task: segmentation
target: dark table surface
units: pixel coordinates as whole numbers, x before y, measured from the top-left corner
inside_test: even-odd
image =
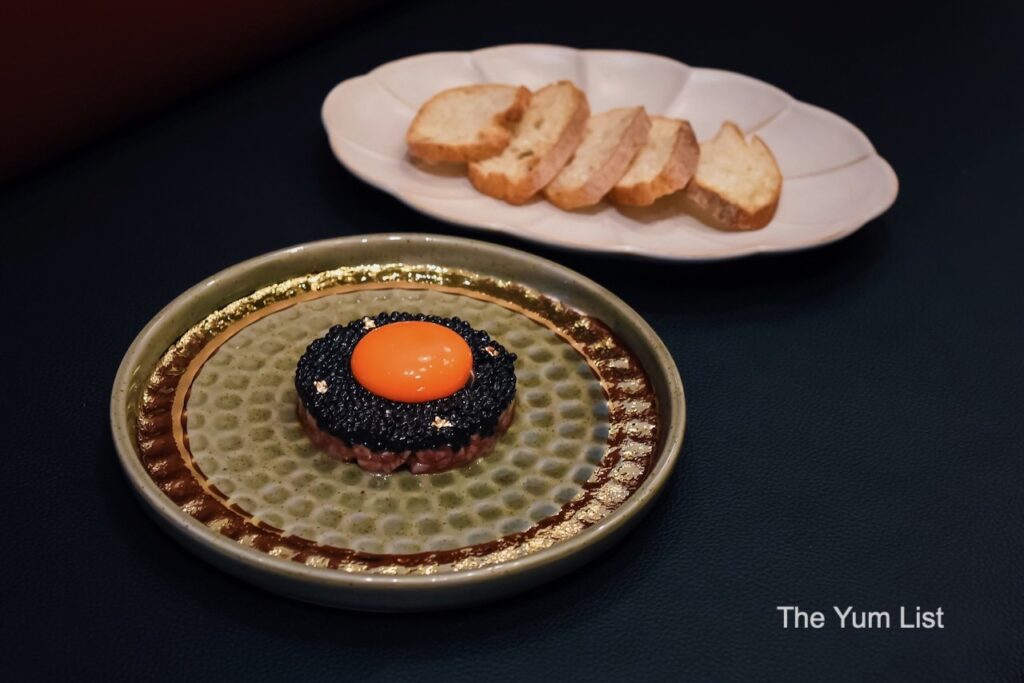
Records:
[[[942,6],[900,15],[893,5],[803,6],[707,4],[670,10],[631,2],[601,8],[591,3],[521,2],[509,5],[468,1],[390,5],[0,190],[5,311],[3,347],[7,442],[3,459],[2,670],[44,677],[76,671],[137,679],[407,679],[412,676],[495,679],[857,679],[861,678],[1019,680],[1024,676],[1024,252],[1022,15],[1018,7]],[[610,288],[638,310],[664,339],[680,366],[690,404],[687,434],[678,470],[642,527],[601,558],[564,579],[504,602],[448,613],[377,615],[339,612],[278,598],[222,574],[183,550],[153,524],[134,500],[116,461],[107,423],[108,393],[120,356],[146,321],[179,292],[221,268],[278,247],[338,235],[397,230],[475,234],[421,216],[352,177],[332,158],[317,116],[322,98],[335,83],[389,60],[418,52],[530,41],[643,50],[754,75],[846,117],[863,129],[901,176],[901,195],[890,212],[841,243],[805,253],[706,265],[649,264],[572,253],[486,236],[561,261]],[[944,609],[944,630],[888,630],[782,629],[779,604],[829,612],[835,605],[859,610]]]

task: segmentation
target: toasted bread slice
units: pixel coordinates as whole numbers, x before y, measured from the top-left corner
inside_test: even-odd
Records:
[[[647,139],[651,124],[642,106],[612,110],[591,117],[587,122],[583,140],[570,161],[544,190],[546,197],[559,208],[570,210],[597,204],[625,173],[632,161]]]
[[[748,142],[737,125],[726,121],[714,137],[700,145],[700,156],[695,175],[686,188],[685,195],[710,221],[713,226],[725,230],[750,230],[762,228],[770,222],[777,208],[783,181],[781,172],[771,152],[761,139],[755,136]]]
[[[410,152],[415,156],[430,163],[476,161],[496,155],[507,146],[512,135],[511,128],[522,116],[530,100],[530,92],[526,87],[495,84],[482,84],[448,89],[434,95],[420,109],[411,124],[406,137]]]
[[[625,174],[610,192],[611,199],[620,205],[647,206],[659,198],[682,189],[690,180],[697,166],[700,149],[691,126],[687,121],[657,116],[652,116],[651,129],[646,141]]]
[[[551,181],[567,162],[580,143],[589,113],[589,107],[585,94],[568,81],[561,81],[547,86],[535,92],[508,146],[499,155],[468,165],[469,179],[480,192],[515,204],[524,203]]]

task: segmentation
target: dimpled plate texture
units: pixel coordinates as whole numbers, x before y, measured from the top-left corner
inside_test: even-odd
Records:
[[[187,405],[187,432],[196,465],[227,500],[266,524],[317,543],[372,553],[407,554],[485,543],[518,532],[551,515],[580,492],[605,453],[608,409],[600,383],[579,353],[548,328],[497,304],[440,291],[380,290],[337,294],[297,304],[250,324],[219,348],[196,375]],[[492,453],[463,468],[440,474],[416,476],[403,469],[385,477],[365,472],[353,463],[338,462],[317,451],[295,419],[294,368],[305,347],[329,328],[377,311],[403,311],[463,318],[517,354],[517,411],[513,424]]]
[[[322,119],[336,157],[355,175],[428,215],[460,225],[495,230],[523,238],[569,248],[673,260],[718,260],[765,252],[784,252],[821,245],[843,238],[888,209],[899,191],[895,173],[859,129],[835,114],[797,100],[767,83],[737,73],[689,66],[662,56],[627,51],[581,50],[549,45],[509,45],[468,52],[428,53],[388,63],[367,74],[342,82],[328,94],[322,108]],[[538,198],[524,206],[511,206],[475,191],[459,167],[430,167],[412,161],[406,152],[405,133],[418,107],[437,91],[461,85],[491,82],[521,84],[534,89],[561,78],[571,80],[586,92],[593,113],[616,107],[642,105],[651,113],[690,120],[699,140],[711,138],[724,120],[732,120],[747,134],[755,133],[771,147],[785,179],[779,206],[773,221],[762,230],[723,233],[682,212],[678,193],[644,208],[618,208],[606,203],[582,211],[565,212]]]
[[[201,282],[172,301],[138,334],[120,365],[111,395],[111,426],[119,460],[143,507],[170,535],[208,562],[255,585],[301,600],[354,609],[405,611],[468,605],[522,591],[560,575],[595,557],[640,521],[670,477],[682,446],[686,412],[682,383],[671,355],[651,328],[619,298],[576,272],[531,254],[480,241],[437,235],[393,233],[340,238],[286,248],[237,264]],[[487,331],[517,354],[517,410],[514,422],[491,454],[461,470],[435,475],[372,475],[319,454],[298,427],[292,381],[296,360],[311,340],[334,324],[393,308],[458,316]]]

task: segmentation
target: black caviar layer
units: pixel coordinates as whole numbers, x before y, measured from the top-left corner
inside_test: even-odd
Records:
[[[475,433],[485,437],[492,435],[500,415],[514,399],[516,388],[514,365],[517,355],[508,351],[485,332],[476,330],[461,319],[391,311],[334,326],[324,336],[313,341],[298,362],[295,383],[299,398],[320,429],[352,445],[363,445],[375,452],[388,451],[397,452],[450,447],[457,450],[468,444]],[[371,329],[400,321],[426,321],[445,326],[459,334],[468,344],[473,356],[473,373],[467,386],[447,397],[420,403],[404,403],[384,398],[368,391],[353,376],[350,361],[355,346]]]

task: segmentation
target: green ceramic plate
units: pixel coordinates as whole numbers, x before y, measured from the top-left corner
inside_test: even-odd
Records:
[[[477,241],[429,235],[401,234],[329,240],[275,252],[234,266],[180,295],[148,324],[129,348],[114,383],[111,408],[113,434],[121,462],[146,509],[188,548],[221,568],[268,589],[303,600],[356,609],[409,610],[461,605],[501,596],[555,577],[595,555],[636,522],[668,478],[681,447],[685,416],[683,388],[672,358],[652,330],[618,298],[577,273],[526,253]],[[331,326],[383,311],[421,312],[463,318],[518,354],[516,418],[493,452],[463,468],[440,474],[414,475],[404,469],[383,477],[329,458],[305,437],[295,413],[294,367],[307,345]]]

